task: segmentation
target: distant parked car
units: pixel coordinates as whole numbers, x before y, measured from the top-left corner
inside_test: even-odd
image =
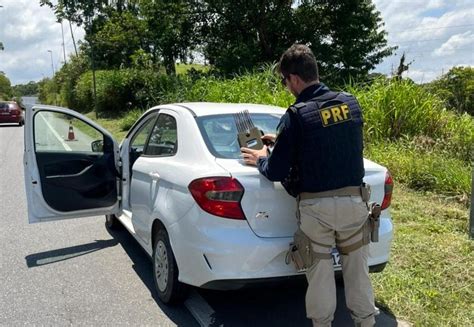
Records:
[[[23,111],[19,105],[15,102],[11,101],[1,101],[0,104],[0,123],[15,123],[20,125],[18,126],[23,126],[24,124],[24,118]]]
[[[274,133],[284,109],[265,105],[210,103],[184,103],[157,106],[144,113],[132,127],[119,147],[109,132],[88,118],[65,108],[37,106],[27,110],[28,123],[25,129],[25,179],[30,223],[90,216],[106,215],[106,225],[111,228],[123,225],[152,258],[154,279],[160,299],[166,303],[182,300],[185,295],[186,285],[217,289],[238,288],[245,284],[304,274],[285,262],[286,253],[298,224],[295,217],[296,200],[288,195],[280,183],[271,182],[260,174],[257,169],[243,164],[233,114],[247,109],[255,125],[265,133]],[[379,242],[370,244],[369,265],[372,271],[381,271],[388,262],[393,231],[389,208],[392,188],[392,179],[386,168],[366,159],[364,181],[372,186],[371,200],[383,204],[380,222]],[[341,269],[337,249],[333,249],[333,261],[336,271]]]

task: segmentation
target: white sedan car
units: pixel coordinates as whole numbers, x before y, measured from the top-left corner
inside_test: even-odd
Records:
[[[285,256],[297,226],[295,216],[296,200],[288,195],[280,184],[269,181],[254,167],[246,166],[241,159],[233,113],[248,110],[255,125],[265,133],[274,133],[284,110],[278,107],[249,104],[183,103],[157,106],[144,113],[131,129],[119,147],[109,132],[91,120],[69,109],[47,106],[37,106],[27,110],[24,163],[29,219],[33,223],[91,216],[106,215],[106,225],[110,228],[123,225],[152,258],[155,282],[160,299],[166,303],[176,302],[184,299],[187,285],[218,289],[233,289],[248,283],[301,274],[292,265],[285,262]],[[366,159],[364,181],[372,186],[371,200],[382,204],[379,242],[370,244],[369,265],[372,271],[381,271],[388,261],[393,231],[389,210],[392,181],[387,169]],[[340,270],[337,251],[333,250],[335,270]]]

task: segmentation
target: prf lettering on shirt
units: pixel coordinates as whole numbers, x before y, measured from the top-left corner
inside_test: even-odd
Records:
[[[349,108],[347,104],[340,104],[342,105],[334,106],[322,109],[319,111],[323,127],[325,127],[345,122],[352,120],[351,114]]]

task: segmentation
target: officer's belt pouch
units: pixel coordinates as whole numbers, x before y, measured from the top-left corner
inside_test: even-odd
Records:
[[[311,240],[299,227],[294,235],[294,242],[290,243],[289,252],[288,250],[286,263],[289,264],[289,258],[293,262],[295,266],[298,271],[304,271],[308,269],[313,264],[314,258]]]

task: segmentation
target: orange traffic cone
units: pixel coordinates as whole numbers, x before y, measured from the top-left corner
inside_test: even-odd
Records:
[[[70,122],[68,134],[68,137],[66,141],[75,141],[75,139],[76,141],[74,132],[71,120]]]

